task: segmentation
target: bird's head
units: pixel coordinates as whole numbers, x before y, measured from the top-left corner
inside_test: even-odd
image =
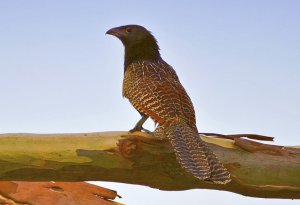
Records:
[[[143,27],[138,25],[127,25],[123,26],[117,27],[111,29],[106,32],[106,34],[112,35],[120,39],[126,48],[126,46],[131,46],[142,43],[146,42],[151,43],[157,44],[156,41],[156,40],[149,30]]]
[[[125,67],[132,62],[136,60],[144,60],[155,59],[160,58],[159,47],[155,38],[151,33],[150,31],[143,27],[138,25],[126,25],[124,26],[116,27],[111,29],[106,32],[106,34],[112,35],[116,37],[121,40],[125,48]]]

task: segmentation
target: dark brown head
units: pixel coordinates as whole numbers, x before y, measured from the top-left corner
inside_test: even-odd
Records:
[[[156,40],[150,31],[149,31],[143,27],[138,25],[127,25],[118,27],[108,30],[106,33],[114,36],[121,40],[125,48],[125,67],[126,67],[131,63],[136,60],[154,60],[159,58],[160,59],[159,47]]]

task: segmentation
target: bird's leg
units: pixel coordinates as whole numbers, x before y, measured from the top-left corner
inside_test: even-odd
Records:
[[[145,131],[146,133],[150,133],[152,132],[144,128],[143,127],[144,122],[148,119],[148,116],[147,116],[143,114],[141,114],[142,118],[138,121],[134,128],[129,131],[130,132],[141,131]]]

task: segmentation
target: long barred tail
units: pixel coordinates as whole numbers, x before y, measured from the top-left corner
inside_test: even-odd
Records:
[[[197,178],[203,180],[212,182],[218,184],[225,184],[231,181],[229,173],[223,165],[217,158],[214,154],[201,139],[195,129],[190,127],[184,123],[179,123],[166,128],[165,128],[164,132],[167,136],[173,147],[175,151],[176,158],[184,169],[192,174]]]

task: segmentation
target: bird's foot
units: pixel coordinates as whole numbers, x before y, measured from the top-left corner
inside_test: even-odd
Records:
[[[128,131],[131,133],[136,132],[142,132],[142,131],[148,134],[152,134],[151,135],[154,133],[146,129],[141,126],[136,126],[132,129]]]

